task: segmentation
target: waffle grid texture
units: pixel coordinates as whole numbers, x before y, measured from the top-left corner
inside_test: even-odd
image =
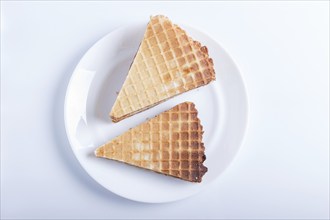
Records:
[[[132,165],[175,177],[192,182],[201,182],[203,175],[207,172],[207,168],[202,164],[206,158],[204,145],[202,141],[203,132],[203,128],[198,117],[198,113],[193,103],[189,102],[184,102],[168,110],[128,131],[109,142],[99,147],[95,152],[96,156],[114,160],[126,163]]]
[[[172,97],[195,88],[208,84],[215,79],[215,74],[213,66],[213,61],[209,57],[207,48],[188,36],[185,31],[173,23],[166,16],[158,15],[151,18],[146,30],[144,36],[128,74],[111,111],[110,116],[114,122],[116,122],[156,105]]]

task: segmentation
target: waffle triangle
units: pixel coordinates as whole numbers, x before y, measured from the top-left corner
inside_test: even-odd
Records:
[[[110,116],[115,123],[139,112],[143,111],[172,97],[193,89],[207,84],[216,79],[212,61],[209,57],[207,48],[198,42],[191,39],[181,28],[174,24],[166,16],[158,15],[151,18],[147,26],[144,36],[127,76],[110,113]]]
[[[202,164],[206,158],[204,151],[205,149],[202,141],[203,129],[197,116],[198,113],[193,103],[189,102],[184,102],[168,110],[128,131],[96,149],[95,154],[97,157],[101,157],[118,161],[157,172],[175,177],[192,182],[201,182],[203,175],[207,172],[207,168]]]

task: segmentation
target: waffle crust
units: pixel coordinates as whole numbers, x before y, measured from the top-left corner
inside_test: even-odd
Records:
[[[96,149],[95,154],[96,156],[126,163],[135,166],[178,178],[192,182],[201,182],[203,175],[207,172],[207,168],[203,164],[206,158],[204,145],[202,141],[203,128],[198,117],[198,112],[193,103],[189,102],[184,102],[133,128]]]
[[[188,36],[187,33],[178,26],[174,24],[166,17],[161,15],[152,16],[148,24],[143,38],[124,83],[109,114],[113,122],[117,122],[147,109],[175,96],[193,89],[206,85],[215,79],[215,74],[213,62],[209,56],[207,47],[202,45]]]

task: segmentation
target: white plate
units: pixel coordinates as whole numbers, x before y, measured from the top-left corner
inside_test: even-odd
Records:
[[[218,43],[205,34],[193,28],[183,25],[182,26],[192,37],[208,47],[210,55],[214,61],[217,80],[208,85],[173,98],[157,106],[117,123],[112,123],[108,116],[110,110],[122,85],[145,31],[146,23],[137,23],[117,29],[104,37],[88,50],[79,63],[74,71],[67,90],[65,105],[65,123],[67,135],[75,155],[88,174],[100,184],[112,192],[129,199],[143,202],[156,203],[173,201],[185,198],[198,192],[218,177],[232,161],[242,142],[247,124],[247,97],[242,78],[235,63]],[[204,139],[207,160],[203,163],[208,167],[208,171],[203,178],[203,183],[191,183],[117,162],[94,157],[94,150],[100,145],[152,117],[184,101],[191,101],[195,103],[204,129]]]

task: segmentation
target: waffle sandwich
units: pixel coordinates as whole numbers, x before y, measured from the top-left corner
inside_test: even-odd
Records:
[[[96,149],[95,156],[122,162],[139,167],[192,182],[201,182],[203,175],[207,172],[207,168],[202,164],[206,158],[204,151],[205,149],[202,141],[203,129],[197,116],[198,113],[193,103],[189,102],[184,102],[168,110],[128,131]]]
[[[207,47],[203,46],[198,42],[189,37],[186,32],[178,26],[174,24],[165,16],[158,15],[151,18],[148,24],[143,38],[127,76],[110,113],[112,121],[117,122],[137,113],[152,107],[172,97],[193,89],[207,84],[216,79],[213,65],[213,61],[209,57]]]

